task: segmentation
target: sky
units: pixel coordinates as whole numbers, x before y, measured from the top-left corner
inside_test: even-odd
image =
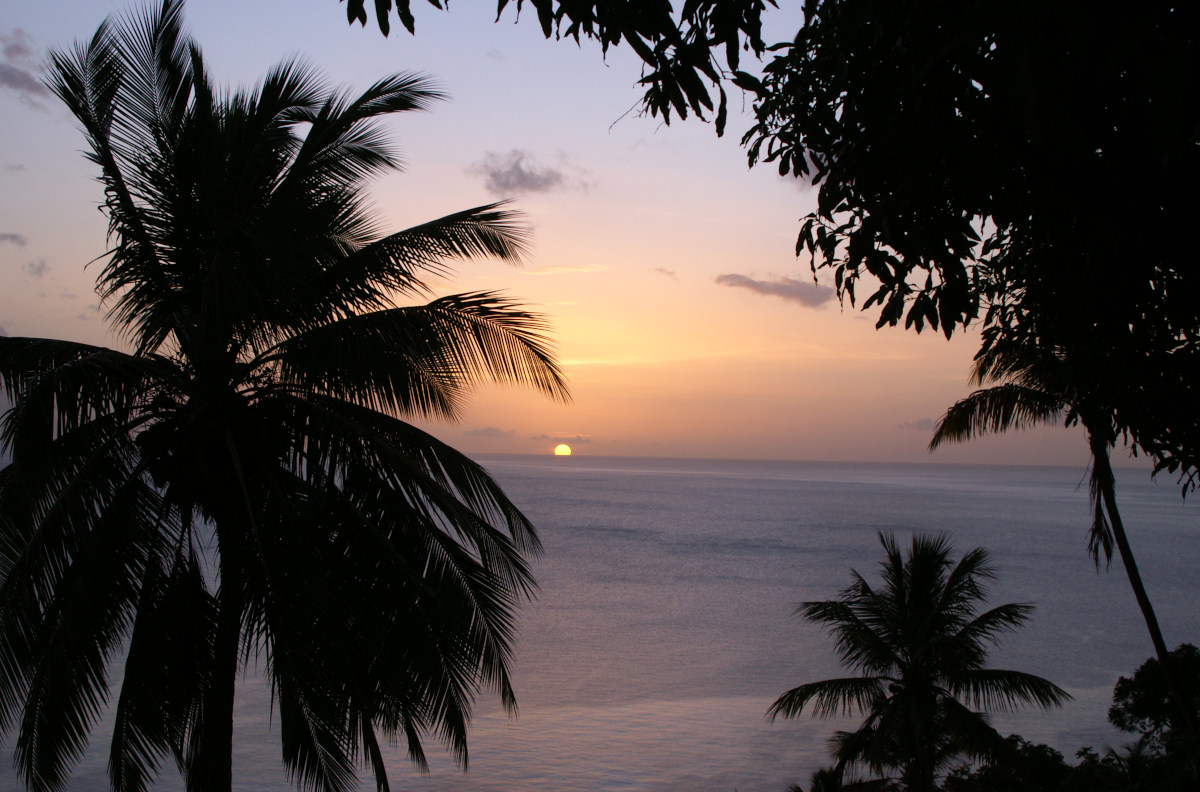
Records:
[[[489,3],[455,2],[447,14],[417,1],[415,38],[395,23],[388,39],[374,27],[347,26],[343,5],[333,0],[192,0],[185,15],[216,83],[250,86],[280,59],[300,55],[319,67],[332,83],[362,89],[389,73],[419,72],[432,77],[452,97],[429,112],[400,114],[387,126],[407,165],[405,172],[378,179],[370,188],[383,228],[395,231],[472,206],[510,198],[533,232],[532,252],[520,268],[489,260],[459,262],[452,278],[434,283],[435,293],[503,289],[546,317],[574,396],[570,405],[555,404],[527,389],[485,388],[478,392],[457,423],[422,426],[466,453],[548,453],[564,441],[578,454],[642,456],[913,462],[1087,465],[1087,448],[1080,432],[1053,427],[926,452],[933,424],[949,405],[971,392],[966,376],[979,336],[874,328],[875,315],[838,304],[827,277],[815,284],[808,263],[793,252],[800,218],[815,207],[815,189],[763,167],[750,169],[738,140],[749,124],[749,103],[733,96],[727,135],[692,120],[670,124],[638,115],[640,63],[623,47],[602,55],[595,42],[545,41],[532,14],[515,23],[511,10],[496,23]],[[129,10],[127,2],[65,1],[11,4],[0,19],[0,333],[11,336],[56,337],[120,347],[94,294],[95,260],[107,250],[97,171],[83,158],[84,138],[69,115],[40,83],[47,52],[90,36],[104,16]],[[798,27],[798,3],[767,13],[767,39],[785,39]]]

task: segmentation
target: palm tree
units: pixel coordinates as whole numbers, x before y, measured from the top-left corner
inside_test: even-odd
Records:
[[[985,712],[1009,711],[1027,703],[1050,709],[1071,697],[1049,681],[1027,673],[985,668],[986,645],[1026,622],[1033,606],[1011,602],[977,614],[977,606],[986,599],[985,582],[995,576],[984,549],[973,549],[954,564],[947,538],[915,535],[906,558],[892,535],[879,535],[887,558],[881,566],[882,585],[876,589],[854,570],[852,584],[833,600],[801,603],[796,612],[806,620],[827,626],[843,664],[856,675],[804,684],[781,695],[768,710],[771,717],[795,718],[811,703],[814,716],[827,717],[861,711],[866,717],[855,732],[838,732],[830,742],[838,774],[860,765],[879,775],[895,768],[902,789],[919,792],[935,789],[936,776],[957,756],[988,757],[1004,750],[1004,741],[989,724]]]
[[[1090,494],[1094,508],[1087,548],[1098,565],[1101,551],[1109,563],[1115,543],[1159,661],[1167,673],[1168,681],[1186,727],[1195,735],[1198,724],[1169,662],[1169,653],[1150,600],[1143,583],[1115,499],[1115,476],[1109,456],[1118,436],[1115,410],[1103,401],[1102,394],[1086,385],[1088,379],[1074,369],[1068,356],[1062,349],[994,344],[977,355],[970,381],[983,387],[951,406],[939,422],[929,446],[931,452],[945,442],[964,442],[979,435],[1062,421],[1068,426],[1079,424],[1086,430],[1091,458]]]
[[[61,790],[106,702],[116,710],[108,770],[114,790],[143,790],[170,756],[193,792],[227,792],[231,787],[232,714],[236,679],[248,663],[261,661],[270,682],[286,768],[298,785],[323,790],[349,790],[363,766],[387,789],[380,739],[399,740],[417,763],[424,762],[422,741],[433,736],[466,764],[466,727],[476,693],[494,690],[510,710],[515,609],[535,588],[528,561],[540,548],[534,528],[480,466],[405,420],[456,417],[471,387],[486,381],[527,385],[555,399],[568,399],[564,378],[544,339],[545,324],[500,293],[457,294],[410,307],[398,301],[430,297],[423,275],[447,273],[449,260],[478,256],[518,260],[525,235],[512,213],[497,205],[478,207],[384,237],[366,204],[365,185],[371,176],[400,167],[380,124],[393,113],[425,108],[440,95],[420,76],[388,76],[357,96],[325,87],[311,68],[294,61],[279,64],[251,91],[227,92],[210,83],[199,48],[182,30],[180,0],[165,0],[158,9],[101,24],[92,38],[52,57],[49,84],[80,122],[101,177],[112,245],[96,282],[110,321],[128,342],[129,352],[61,340],[0,337],[0,380],[12,405],[0,424],[0,440],[12,461],[0,471],[0,733],[15,731],[17,769],[31,790]]]

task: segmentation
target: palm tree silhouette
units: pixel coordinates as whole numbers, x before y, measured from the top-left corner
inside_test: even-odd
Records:
[[[1169,662],[1169,652],[1134,557],[1115,499],[1115,476],[1109,456],[1118,436],[1114,410],[1104,402],[1102,394],[1086,385],[1087,378],[1074,370],[1066,353],[1062,349],[996,344],[978,354],[971,373],[972,384],[986,385],[950,407],[939,422],[929,446],[931,452],[945,442],[963,442],[980,435],[1063,421],[1066,426],[1081,425],[1086,430],[1091,457],[1090,494],[1094,513],[1087,548],[1098,565],[1101,551],[1109,563],[1115,544],[1153,644],[1187,728],[1195,735],[1196,721]]]
[[[528,561],[541,547],[533,527],[483,468],[404,420],[416,417],[454,418],[471,388],[484,381],[528,385],[556,400],[569,398],[564,379],[544,339],[545,323],[499,293],[458,294],[407,307],[397,300],[430,299],[424,275],[444,275],[452,259],[485,256],[517,260],[525,235],[513,214],[498,205],[478,207],[383,237],[365,199],[368,178],[400,167],[380,124],[393,113],[424,108],[441,96],[420,76],[388,76],[357,96],[326,87],[310,67],[295,61],[280,63],[253,89],[228,93],[210,83],[199,48],[182,30],[180,0],[166,0],[158,9],[103,23],[91,39],[52,56],[49,84],[82,125],[104,190],[112,246],[96,284],[131,352],[60,340],[0,337],[0,379],[12,404],[0,427],[11,462],[0,471],[0,733],[15,729],[17,770],[32,790],[61,790],[120,674],[109,769],[113,789],[142,791],[171,756],[193,792],[231,789],[232,716],[237,675],[259,661],[269,678],[287,772],[303,787],[349,790],[363,765],[387,788],[380,737],[400,740],[414,761],[424,762],[422,740],[434,736],[466,764],[466,727],[475,694],[488,689],[514,707],[509,671],[517,607],[535,588]]]
[[[1049,681],[1027,673],[985,668],[986,646],[1026,622],[1033,606],[1014,602],[976,613],[986,596],[985,582],[995,576],[984,550],[977,547],[954,564],[947,538],[915,535],[906,558],[892,535],[879,535],[887,558],[881,565],[882,585],[876,589],[854,570],[852,584],[833,600],[801,603],[796,612],[806,620],[827,626],[842,662],[857,675],[805,684],[785,692],[769,708],[770,717],[796,718],[810,703],[815,716],[825,717],[860,712],[867,716],[855,732],[838,732],[830,742],[838,775],[860,765],[879,775],[898,769],[900,787],[911,792],[933,791],[938,774],[957,756],[988,757],[1004,750],[1004,740],[989,724],[985,712],[1009,711],[1021,705],[1057,706],[1071,697]]]

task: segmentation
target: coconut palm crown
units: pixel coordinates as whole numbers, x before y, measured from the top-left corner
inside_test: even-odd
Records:
[[[105,706],[114,710],[108,774],[115,790],[143,790],[171,759],[193,792],[229,791],[235,683],[247,665],[258,665],[269,679],[284,764],[300,787],[351,790],[363,766],[387,789],[381,742],[398,741],[419,764],[430,736],[466,761],[466,729],[475,695],[486,690],[515,706],[510,674],[517,607],[535,588],[528,561],[540,548],[534,528],[481,467],[410,423],[413,418],[456,418],[471,388],[486,381],[530,386],[553,399],[568,399],[565,381],[546,342],[544,322],[500,293],[480,292],[431,299],[423,278],[447,273],[450,260],[481,256],[517,261],[526,236],[513,213],[498,205],[478,207],[384,236],[364,197],[368,179],[400,167],[381,126],[394,113],[425,108],[441,96],[419,75],[388,76],[358,95],[327,87],[308,65],[280,63],[255,88],[231,93],[210,83],[199,47],[182,30],[180,1],[168,0],[151,11],[104,22],[90,39],[51,57],[49,83],[81,125],[103,189],[111,243],[96,284],[125,351],[63,340],[0,337],[0,379],[11,406],[0,421],[0,441],[11,460],[0,472],[0,734],[15,733],[17,771],[32,790],[62,790]]]
[[[1007,712],[1028,704],[1051,709],[1071,697],[1053,683],[1029,673],[985,668],[987,646],[1027,621],[1033,606],[1013,602],[978,613],[978,607],[986,598],[986,582],[995,576],[985,551],[977,547],[954,563],[947,538],[916,535],[906,556],[892,535],[879,535],[887,559],[881,564],[881,584],[875,587],[854,570],[851,583],[835,600],[803,602],[796,611],[805,620],[828,627],[841,661],[855,675],[804,684],[785,692],[769,708],[770,717],[796,718],[808,706],[819,718],[860,713],[866,717],[855,732],[839,731],[830,742],[838,777],[848,770],[862,767],[879,776],[896,770],[901,789],[923,792],[934,789],[937,776],[957,757],[985,758],[1003,750],[1004,741],[988,722],[987,712]]]

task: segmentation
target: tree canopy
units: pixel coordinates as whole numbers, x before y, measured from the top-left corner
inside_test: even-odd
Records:
[[[515,0],[497,0],[497,20],[513,4],[518,16],[526,4],[533,7],[545,38],[596,39],[606,55],[609,49],[625,42],[646,65],[640,82],[647,86],[642,107],[670,123],[673,114],[686,119],[690,111],[701,118],[712,117],[720,134],[724,130],[727,113],[727,97],[723,84],[727,77],[743,89],[758,84],[754,77],[740,68],[743,50],[759,57],[766,46],[761,36],[762,14],[767,5],[776,6],[775,0],[686,0],[677,16],[670,0]],[[382,34],[389,35],[393,0],[374,0],[375,20]],[[395,13],[409,34],[417,31],[410,0],[395,0]],[[348,21],[365,25],[369,19],[365,0],[345,0]],[[449,0],[427,0],[438,9],[448,8]]]
[[[1168,732],[1183,732],[1185,727],[1177,707],[1172,706],[1171,694],[1161,660],[1151,657],[1138,667],[1132,677],[1121,676],[1113,689],[1113,703],[1108,712],[1108,720],[1122,731],[1143,734],[1160,743]],[[1187,706],[1200,719],[1200,651],[1193,644],[1183,643],[1169,653],[1168,659],[1188,698]]]
[[[1107,14],[1084,2],[877,2],[873,0],[809,0],[804,28],[766,67],[754,125],[745,139],[752,162],[774,162],[782,173],[799,173],[820,184],[818,210],[805,219],[796,252],[812,255],[814,270],[831,269],[841,294],[879,309],[878,323],[953,330],[979,319],[985,346],[1018,343],[1064,350],[1077,369],[1080,388],[1104,394],[1113,408],[1118,430],[1168,469],[1194,474],[1200,451],[1200,425],[1192,409],[1200,390],[1200,281],[1189,226],[1200,204],[1192,185],[1200,174],[1199,11],[1195,6],[1155,1]]]

